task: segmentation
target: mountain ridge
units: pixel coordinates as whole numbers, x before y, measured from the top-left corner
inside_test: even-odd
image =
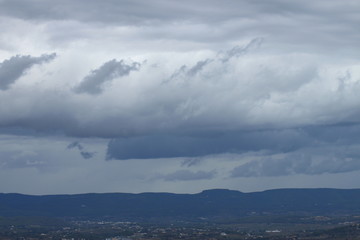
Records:
[[[106,218],[122,220],[155,219],[167,218],[180,219],[194,219],[205,218],[209,219],[222,218],[235,218],[256,215],[277,215],[282,214],[313,215],[360,214],[360,189],[306,188],[288,188],[284,189],[274,189],[257,192],[246,193],[234,190],[224,189],[211,189],[193,194],[159,193],[150,192],[138,193],[94,193],[47,195],[29,195],[14,193],[0,193],[0,216],[37,216],[83,218]]]

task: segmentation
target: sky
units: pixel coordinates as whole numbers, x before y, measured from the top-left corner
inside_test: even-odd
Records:
[[[149,1],[131,0],[0,0],[0,192],[14,192],[28,194],[67,194],[97,192],[157,192],[196,193],[206,189],[223,188],[249,192],[280,188],[360,188],[360,2],[356,0],[312,0],[298,1],[276,0],[153,0]]]

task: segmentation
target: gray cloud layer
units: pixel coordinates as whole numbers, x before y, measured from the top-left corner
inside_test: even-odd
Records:
[[[168,136],[152,136],[123,138],[110,141],[107,155],[109,159],[139,159],[160,158],[183,157],[196,157],[215,154],[228,153],[238,153],[262,151],[265,150],[270,153],[287,153],[296,151],[300,149],[306,149],[312,147],[318,147],[322,150],[322,146],[331,146],[335,145],[344,148],[349,145],[354,144],[360,144],[360,125],[356,124],[342,124],[338,125],[329,125],[313,126],[291,129],[244,131],[221,133],[209,132],[205,135],[179,136],[174,135]],[[345,159],[345,152],[339,152]]]
[[[18,55],[12,57],[0,63],[0,89],[5,90],[9,89],[12,84],[18,79],[25,74],[27,70],[31,68],[33,65],[45,63],[52,61],[56,56],[55,52],[52,54],[44,54],[39,57],[33,57],[29,55],[24,56]]]
[[[106,1],[86,0],[75,1],[65,0],[51,2],[44,0],[31,0],[27,1],[15,0],[2,0],[0,4],[0,15],[27,20],[42,21],[59,21],[66,20],[77,21],[88,24],[98,23],[106,25],[125,26],[133,26],[140,27],[142,31],[138,34],[141,38],[156,39],[160,38],[181,40],[183,39],[202,42],[233,41],[243,37],[264,36],[270,36],[276,41],[281,40],[280,46],[288,45],[288,49],[294,49],[298,44],[307,46],[309,51],[314,50],[310,45],[316,45],[316,50],[345,51],[351,54],[351,48],[356,46],[360,39],[360,33],[354,30],[358,25],[358,1],[346,0],[348,1],[324,0],[300,2],[290,2],[282,0],[258,1],[243,0],[225,2],[220,0],[180,1],[171,1],[157,0],[150,3],[139,0]],[[183,27],[189,31],[174,30],[174,26]],[[342,49],[333,48],[339,45],[343,45]],[[338,38],[338,34],[349,37]],[[210,29],[216,29],[209,34]]]
[[[107,154],[108,159],[140,159],[161,158],[184,157],[196,157],[215,154],[228,153],[240,153],[250,151],[255,151],[266,150],[280,152],[286,152],[306,146],[311,144],[313,140],[305,132],[289,129],[287,130],[266,130],[260,131],[216,133],[212,133],[208,132],[207,135],[192,136],[162,135],[138,137],[121,138],[110,141]]]
[[[26,19],[77,19],[83,21],[97,21],[123,23],[129,24],[147,20],[171,20],[188,19],[192,20],[201,19],[212,22],[241,16],[250,17],[256,14],[257,16],[265,13],[272,14],[290,14],[300,15],[304,13],[322,13],[321,17],[325,18],[330,17],[331,13],[338,13],[333,16],[337,17],[342,13],[349,13],[357,11],[354,8],[358,6],[356,1],[346,1],[341,4],[336,1],[328,1],[322,0],[314,2],[310,1],[306,4],[281,0],[275,0],[263,2],[248,0],[225,2],[218,0],[202,0],[194,2],[187,0],[179,2],[175,1],[157,0],[147,3],[140,0],[128,0],[116,1],[112,0],[99,2],[95,0],[82,0],[74,2],[70,0],[63,0],[55,2],[49,2],[45,0],[31,0],[24,2],[20,0],[3,0],[1,3],[1,15],[15,16]],[[350,14],[342,17],[345,20],[356,20],[356,16]],[[93,12],[94,9],[104,11],[97,12]],[[83,7],[83,11],[79,11],[79,7]]]
[[[134,62],[130,65],[126,64],[123,60],[117,61],[114,59],[107,62],[97,69],[92,71],[89,75],[85,77],[79,85],[75,89],[76,92],[79,93],[100,94],[103,90],[103,85],[107,82],[119,77],[127,76],[132,71],[138,71],[141,65],[140,63]]]
[[[143,158],[200,157],[222,153],[252,154],[259,153],[261,157],[257,160],[252,160],[233,169],[230,173],[230,177],[273,177],[300,174],[311,175],[344,173],[360,170],[360,124],[341,124],[339,125],[331,125],[315,126],[293,129],[255,131],[231,133],[223,135],[182,137],[164,137],[134,138],[110,141],[108,148],[108,158],[122,159]],[[183,162],[182,166],[193,167],[193,161],[197,162],[201,159],[191,159]]]
[[[6,36],[0,35],[0,50],[11,56],[19,52],[46,52],[53,49],[62,54],[49,72],[24,75],[31,66],[52,60],[56,55],[44,55],[38,58],[18,55],[3,61],[0,66],[0,89],[4,90],[0,96],[0,113],[0,127],[3,132],[17,134],[22,131],[29,135],[39,132],[46,134],[61,134],[78,137],[96,137],[109,139],[107,159],[137,159],[197,157],[226,153],[266,152],[264,157],[237,167],[231,173],[233,177],[272,176],[346,172],[358,168],[358,151],[355,146],[360,144],[360,97],[359,44],[360,6],[357,1],[324,0],[299,2],[280,0],[258,1],[245,0],[235,1],[210,0],[190,1],[157,0],[150,2],[138,0],[107,1],[87,0],[72,1],[68,0],[53,1],[41,0],[4,0],[0,2],[1,27]],[[178,172],[167,179],[187,179],[210,176],[203,172]],[[14,83],[23,75],[30,80],[26,87]],[[85,158],[91,157],[91,152],[84,151],[76,143],[74,147]],[[117,61],[118,57],[137,60],[135,62]],[[193,167],[196,161],[185,162],[184,166]],[[14,29],[8,27],[7,20],[14,24]],[[127,81],[115,81],[125,76]],[[349,145],[353,147],[350,156],[348,150]],[[146,59],[149,64],[139,64]],[[322,152],[330,152],[322,157]],[[99,67],[91,71],[94,65]]]

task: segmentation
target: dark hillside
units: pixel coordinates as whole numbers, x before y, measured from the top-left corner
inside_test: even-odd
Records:
[[[253,215],[286,214],[323,215],[348,214],[360,214],[360,189],[347,190],[331,189],[286,189],[270,190],[262,192],[244,193],[237,191],[216,189],[214,190],[207,190],[197,194],[148,193],[135,194],[119,193],[93,194],[58,195],[35,196],[16,194],[0,194],[0,216],[33,216],[56,217],[103,218],[110,218],[126,220],[135,219],[168,218],[180,219],[217,218],[222,218],[226,217],[235,218]]]

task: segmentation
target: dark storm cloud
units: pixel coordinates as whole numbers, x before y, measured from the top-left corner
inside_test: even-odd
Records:
[[[33,57],[29,55],[24,56],[18,55],[12,57],[0,63],[0,89],[5,90],[9,89],[12,84],[18,79],[25,74],[27,70],[28,70],[33,66],[37,64],[47,63],[52,60],[56,57],[55,53],[51,54],[44,54],[39,57]]]
[[[141,65],[140,63],[134,62],[130,65],[126,64],[123,60],[118,61],[114,59],[105,63],[97,69],[92,71],[89,75],[85,77],[79,85],[74,89],[77,93],[100,94],[103,90],[104,83],[108,82],[116,78],[125,76],[129,75],[131,71],[138,71]]]
[[[167,181],[186,181],[201,180],[205,180],[212,179],[216,176],[216,172],[215,170],[211,171],[200,171],[194,172],[187,170],[178,170],[178,171],[159,177],[159,178],[164,180]]]
[[[311,140],[304,132],[290,129],[284,130],[269,130],[246,132],[236,132],[216,133],[203,136],[162,135],[122,138],[114,139],[109,142],[107,154],[108,159],[119,159],[121,160],[132,159],[171,158],[176,157],[196,157],[216,154],[229,153],[240,153],[250,151],[255,151],[266,150],[280,152],[288,152],[311,144]]]
[[[360,170],[360,133],[360,124],[338,124],[332,125],[314,126],[294,129],[270,130],[230,133],[203,137],[188,136],[184,137],[164,136],[133,138],[112,140],[109,144],[107,153],[108,159],[138,159],[184,157],[201,157],[214,154],[227,153],[260,153],[260,160],[252,160],[233,169],[230,173],[230,177],[270,177],[300,174],[311,175],[344,173]],[[199,162],[200,158],[190,158],[182,162],[182,166],[191,167]]]

